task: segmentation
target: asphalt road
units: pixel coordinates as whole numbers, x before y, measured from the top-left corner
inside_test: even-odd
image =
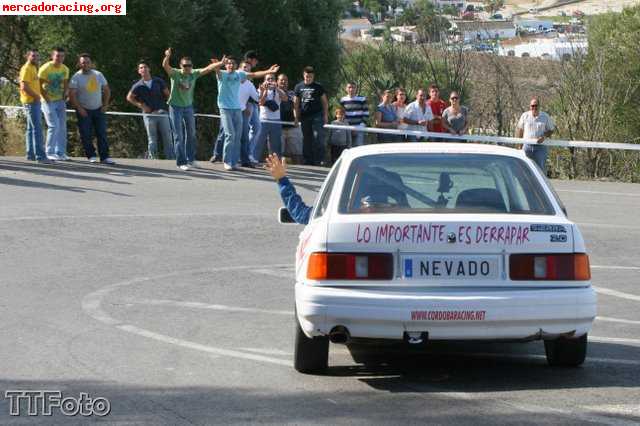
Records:
[[[599,317],[591,334],[588,361],[578,369],[556,369],[546,366],[541,341],[525,344],[440,344],[423,353],[388,348],[380,357],[370,350],[360,354],[369,363],[357,364],[345,346],[332,345],[327,376],[302,376],[291,368],[293,341],[293,258],[300,227],[278,225],[275,214],[280,203],[274,184],[264,171],[224,172],[219,165],[202,164],[202,169],[183,174],[171,162],[122,160],[117,167],[91,165],[83,160],[52,166],[38,166],[18,158],[0,159],[0,424],[142,424],[167,425],[236,423],[409,424],[638,424],[640,420],[640,228],[640,185],[587,182],[554,182],[572,218],[580,224],[591,253],[594,285],[599,289]],[[57,390],[76,399],[83,392],[110,400],[111,412],[106,417],[25,416],[10,416],[10,400],[3,397],[6,390]],[[323,169],[292,167],[291,174],[304,198],[310,202],[324,179]]]

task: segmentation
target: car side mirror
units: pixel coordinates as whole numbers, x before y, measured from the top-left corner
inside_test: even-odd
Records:
[[[295,224],[296,222],[291,215],[287,208],[283,207],[281,207],[278,213],[278,217],[279,223],[284,224]]]

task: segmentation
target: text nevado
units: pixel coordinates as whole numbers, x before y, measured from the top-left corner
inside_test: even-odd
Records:
[[[396,225],[387,224],[374,226],[366,226],[356,225],[356,243],[409,243],[418,244],[454,242],[461,244],[495,243],[507,245],[519,245],[529,242],[529,226],[504,225],[500,226],[472,226],[462,225],[457,227],[452,231],[447,231],[447,225],[441,224],[426,224]],[[455,240],[451,240],[451,233],[455,236]]]

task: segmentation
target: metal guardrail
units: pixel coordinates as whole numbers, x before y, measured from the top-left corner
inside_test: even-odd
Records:
[[[458,140],[464,142],[500,143],[501,144],[520,145],[524,144],[537,145],[537,139],[527,139],[508,137],[489,136],[479,135],[467,135],[461,136],[445,133],[441,133],[403,129],[386,129],[357,126],[347,126],[328,124],[324,126],[326,129],[347,130],[366,133],[407,136],[413,136],[423,138]],[[621,150],[634,151],[640,151],[640,144],[587,141],[572,141],[553,139],[545,139],[544,146],[551,146],[569,148],[581,148]],[[108,111],[104,114],[115,116],[131,116],[135,117],[152,116],[156,116],[167,117],[167,114],[150,114],[123,112]],[[289,125],[294,125],[294,122],[271,120],[264,120],[261,122]],[[219,119],[221,115],[211,114],[193,114],[197,117]],[[24,110],[24,107],[16,106],[0,106],[0,110]],[[75,113],[75,110],[67,110],[68,113]]]

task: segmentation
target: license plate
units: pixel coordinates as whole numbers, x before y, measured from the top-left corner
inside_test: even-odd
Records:
[[[499,278],[499,256],[466,256],[414,255],[412,256],[406,256],[402,258],[405,279],[434,280],[494,280]]]

